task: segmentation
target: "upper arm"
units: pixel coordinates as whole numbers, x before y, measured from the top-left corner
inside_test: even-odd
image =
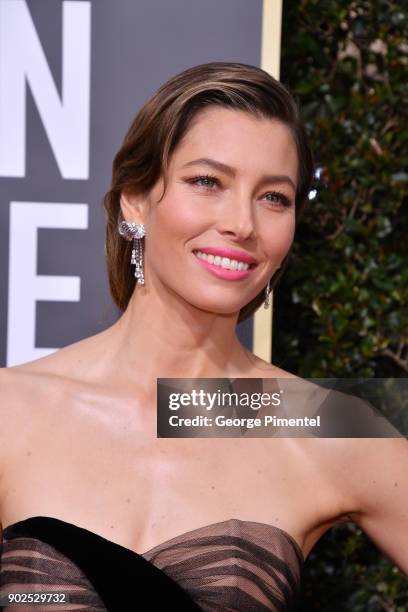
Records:
[[[18,430],[19,414],[19,408],[21,404],[22,388],[23,390],[22,377],[10,368],[0,368],[0,532],[1,532],[2,520],[4,507],[5,491],[6,486],[5,483],[8,466],[11,460],[10,453],[11,446],[16,439],[16,431]],[[0,534],[0,543],[2,540],[1,533]]]
[[[349,467],[347,481],[348,488],[354,501],[355,509],[348,514],[351,520],[358,524],[383,553],[391,559],[404,573],[408,576],[408,441],[403,438],[362,438],[348,441],[349,451]]]
[[[7,417],[7,410],[10,400],[10,376],[8,370],[5,368],[0,368],[0,486],[4,469],[4,453],[6,448],[7,428],[9,420]],[[0,509],[1,507],[1,497],[0,499]]]
[[[7,440],[7,433],[9,420],[7,414],[7,409],[10,399],[10,376],[8,370],[5,368],[0,368],[0,545],[2,542],[2,520],[3,498],[3,488],[5,469],[5,455]]]

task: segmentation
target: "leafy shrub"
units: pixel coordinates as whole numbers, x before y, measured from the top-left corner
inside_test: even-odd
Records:
[[[407,203],[408,171],[408,19],[406,3],[387,1],[364,1],[286,0],[284,4],[281,79],[296,94],[311,140],[317,168],[313,197],[298,229],[289,267],[274,296],[274,323],[273,362],[303,377],[397,377],[408,377],[408,226]],[[353,523],[330,530],[316,545],[305,566],[305,610],[369,612],[386,611],[401,612],[408,609],[408,580]]]

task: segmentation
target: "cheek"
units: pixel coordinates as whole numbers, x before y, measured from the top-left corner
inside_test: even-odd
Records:
[[[283,257],[289,250],[295,235],[295,219],[291,217],[287,217],[286,219],[279,220],[279,222],[269,224],[265,223],[263,227],[263,242],[265,246],[265,252],[270,257]]]
[[[159,234],[163,240],[171,240],[174,238],[187,240],[192,238],[207,226],[209,221],[208,216],[208,211],[206,212],[203,205],[201,208],[193,202],[182,202],[177,198],[173,198],[169,197],[169,199],[160,203],[154,211],[154,218],[152,218],[152,225]]]
[[[199,210],[190,203],[182,202],[177,198],[169,197],[165,200],[160,201],[151,212],[147,228],[146,245],[146,254],[151,266],[156,272],[174,269],[183,264],[186,253],[189,249],[189,243],[205,231],[208,224],[208,215],[198,214]]]

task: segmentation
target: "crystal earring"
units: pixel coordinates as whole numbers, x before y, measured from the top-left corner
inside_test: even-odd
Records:
[[[270,280],[269,278],[268,283],[265,289],[265,295],[264,308],[266,309],[268,308],[270,304],[269,302],[269,298],[271,291],[270,282],[271,284],[271,278]],[[281,265],[276,269],[275,273],[283,266]]]
[[[131,265],[135,265],[135,270],[134,275],[141,285],[145,285],[143,265],[143,243],[142,238],[146,235],[145,226],[146,225],[133,222],[121,221],[118,226],[118,230],[121,236],[129,241],[133,241],[133,246],[131,256]]]
[[[269,296],[271,291],[270,286],[270,280],[269,278],[268,283],[265,289],[265,295],[264,308],[267,310],[270,304],[269,301]]]

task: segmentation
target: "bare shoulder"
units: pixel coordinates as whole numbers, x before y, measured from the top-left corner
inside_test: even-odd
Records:
[[[292,373],[276,366],[276,365],[266,361],[255,354],[251,351],[243,347],[246,355],[251,365],[250,372],[251,376],[255,377],[260,376],[267,378],[281,377],[286,378],[300,378]]]
[[[309,541],[309,546],[321,536],[329,527],[346,522],[356,522],[403,570],[408,571],[407,549],[408,501],[408,442],[390,424],[376,415],[371,404],[363,399],[325,386],[300,377],[252,355],[248,355],[252,364],[251,377],[278,378],[282,388],[299,391],[299,400],[306,396],[311,400],[308,405],[311,411],[318,409],[327,419],[327,428],[316,436],[284,438],[285,456],[296,477],[296,482],[301,484],[301,503],[305,510],[312,508],[312,521],[316,527]],[[264,447],[266,458],[270,457],[274,449],[268,442]],[[349,438],[338,429],[352,425]],[[350,418],[348,422],[346,412]]]
[[[25,449],[42,442],[40,434],[63,416],[62,411],[66,416],[76,397],[80,403],[82,391],[88,392],[90,387],[85,380],[88,374],[87,359],[91,363],[95,349],[90,346],[95,340],[91,337],[58,350],[44,357],[11,367],[0,368],[0,509],[2,500],[4,476],[17,464]]]
[[[246,349],[247,357],[251,364],[250,375],[253,377],[260,377],[266,379],[278,379],[284,383],[286,381],[287,389],[291,391],[297,398],[308,397],[312,397],[314,402],[318,401],[322,402],[330,391],[321,386],[299,376],[272,363],[267,362]]]
[[[21,368],[0,368],[0,510],[4,497],[4,485],[5,477],[14,462],[14,458],[20,456],[28,437],[35,429],[35,417],[36,412],[33,408],[36,401],[36,385],[30,377]]]
[[[0,433],[0,449],[4,447],[4,439],[14,428],[24,402],[24,398],[28,398],[30,387],[28,384],[27,376],[23,374],[21,368],[0,368],[0,418],[1,422]]]
[[[408,576],[408,441],[403,437],[397,438],[370,438],[350,440],[342,446],[346,456],[343,461],[344,467],[342,484],[351,499],[351,508],[348,514],[349,519],[357,524],[372,540],[383,553]]]
[[[339,523],[356,519],[369,504],[375,504],[375,496],[395,485],[396,490],[403,482],[407,484],[408,472],[408,441],[402,437],[337,437],[329,433],[320,436],[298,437],[288,440],[298,463],[304,465],[308,471],[312,470],[324,494],[326,506],[329,514],[337,515]],[[260,376],[264,378],[278,378],[281,384],[288,380],[287,388],[302,397],[308,396],[314,404],[322,405],[330,395],[329,401],[324,404],[330,407],[335,398],[339,411],[348,405],[362,414],[360,425],[372,427],[373,416],[369,404],[361,399],[338,391],[334,391],[298,376],[252,355],[251,360],[254,364],[253,376]],[[389,430],[391,436],[399,434],[390,425]],[[381,427],[375,423],[374,427]]]
[[[0,460],[4,459],[7,449],[21,441],[25,427],[34,428],[36,415],[40,416],[40,408],[44,408],[47,404],[46,398],[53,398],[53,382],[49,375],[30,368],[30,364],[0,369]]]
[[[34,426],[36,417],[42,418],[47,408],[61,405],[72,393],[73,389],[78,390],[87,383],[87,377],[91,379],[92,365],[101,344],[100,333],[57,350],[44,357],[13,366],[0,369],[0,449],[8,446],[4,442],[13,438],[12,433],[20,430],[25,421]]]
[[[341,480],[353,500],[354,509],[350,514],[358,515],[364,512],[370,506],[378,506],[380,498],[384,496],[389,497],[403,491],[408,492],[408,441],[403,436],[392,438],[353,438],[336,441],[337,452],[334,460],[338,462],[337,471],[341,476]],[[405,497],[405,508],[407,499]]]
[[[35,376],[42,379],[56,377],[63,379],[82,379],[85,381],[87,377],[87,372],[91,375],[96,356],[103,352],[102,348],[105,342],[105,337],[109,334],[109,329],[85,338],[59,349],[43,357],[7,369],[24,377],[32,377],[33,381]]]

